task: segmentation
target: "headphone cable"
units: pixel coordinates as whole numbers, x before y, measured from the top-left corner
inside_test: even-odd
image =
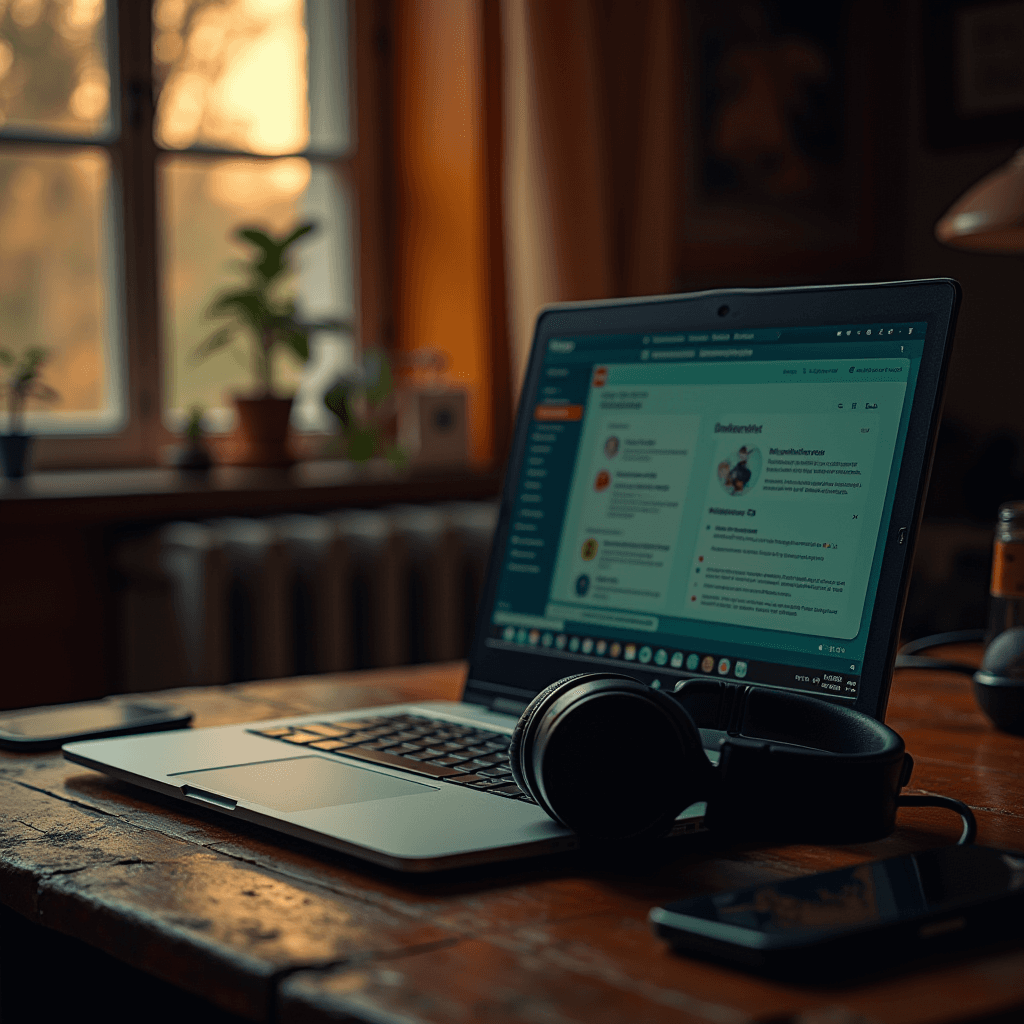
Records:
[[[906,643],[899,649],[894,668],[901,669],[916,668],[958,672],[971,675],[976,671],[976,667],[960,661],[916,656],[918,652],[942,645],[958,643],[977,642],[984,639],[985,631],[981,629],[969,629],[929,635]]]
[[[966,845],[974,842],[977,834],[977,825],[975,817],[969,806],[959,800],[941,795],[926,794],[924,795],[902,795],[897,798],[897,807],[936,807],[951,810],[959,815],[963,823],[963,830],[956,845]]]

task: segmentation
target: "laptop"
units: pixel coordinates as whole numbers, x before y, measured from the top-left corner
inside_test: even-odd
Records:
[[[462,701],[412,703],[235,725],[69,743],[63,748],[66,759],[192,805],[262,825],[399,871],[422,872],[573,849],[577,839],[517,789],[508,769],[507,741],[521,711],[538,691],[563,676],[588,671],[626,673],[665,691],[694,676],[796,691],[884,717],[915,536],[926,487],[960,291],[952,279],[881,284],[725,291],[552,306],[538,316]],[[695,804],[677,819],[676,832],[699,830],[704,807]],[[706,729],[701,736],[712,760],[721,734]]]

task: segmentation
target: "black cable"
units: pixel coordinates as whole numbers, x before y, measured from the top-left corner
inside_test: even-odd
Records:
[[[958,845],[973,843],[976,837],[977,829],[976,819],[968,805],[956,799],[939,795],[902,795],[897,798],[897,807],[937,807],[952,810],[959,815],[963,823],[963,831],[958,841]]]
[[[911,668],[953,671],[973,675],[976,670],[976,666],[953,660],[922,657],[914,657],[918,652],[929,648],[956,643],[977,642],[984,639],[985,631],[980,629],[954,631],[926,636],[909,642],[900,648],[896,659],[895,668]]]

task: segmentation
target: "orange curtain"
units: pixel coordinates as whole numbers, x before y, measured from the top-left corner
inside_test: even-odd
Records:
[[[677,186],[681,178],[683,120],[679,59],[680,10],[668,0],[503,0],[506,99],[505,128],[507,177],[505,204],[513,346],[517,380],[523,368],[538,307],[547,302],[665,292],[672,289]]]
[[[493,452],[494,418],[489,384],[493,370],[489,324],[487,199],[481,17],[480,0],[400,0],[396,7],[394,42],[395,94],[395,164],[397,171],[395,262],[396,286],[396,340],[399,353],[431,348],[443,352],[448,360],[447,382],[468,391],[471,459],[478,466],[489,462]]]

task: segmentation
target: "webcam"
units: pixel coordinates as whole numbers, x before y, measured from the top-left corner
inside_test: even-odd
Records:
[[[719,317],[724,317],[728,315],[730,311],[730,307],[727,305],[723,305],[718,308],[717,312]]]

